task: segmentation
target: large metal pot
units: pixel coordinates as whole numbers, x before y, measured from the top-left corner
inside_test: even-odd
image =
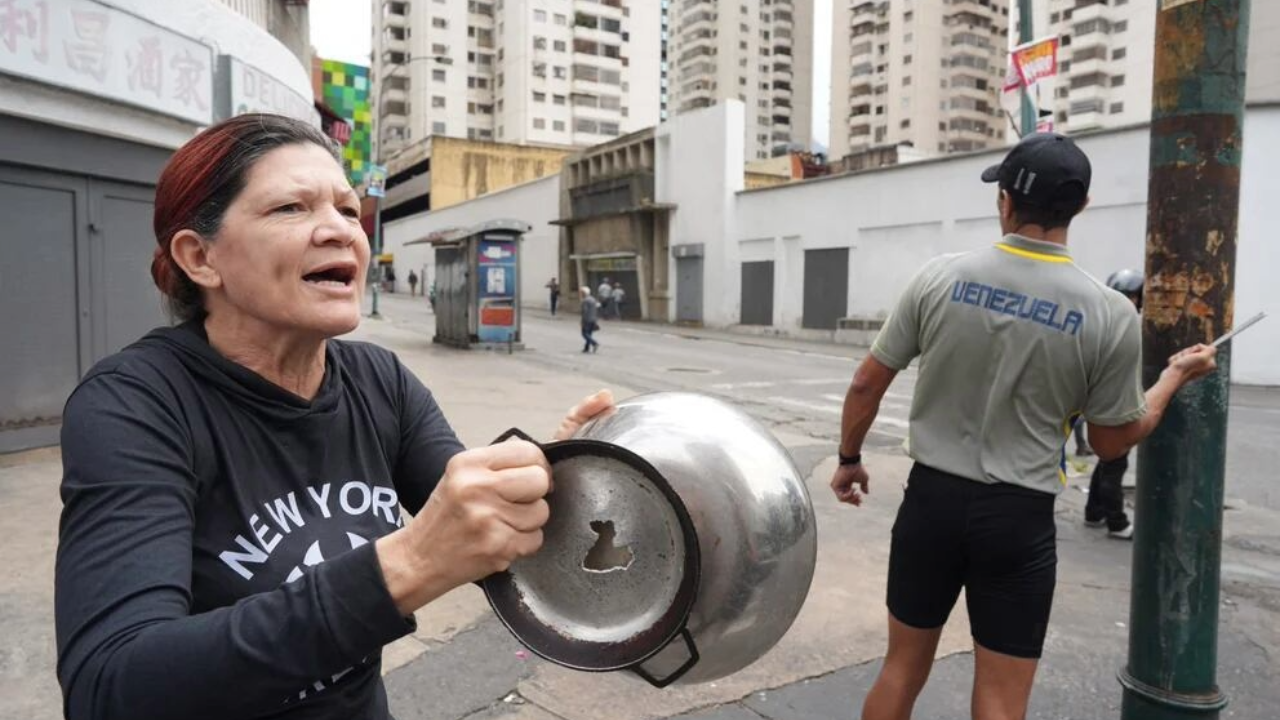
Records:
[[[807,597],[816,561],[816,527],[809,495],[787,451],[766,429],[743,412],[715,398],[689,393],[654,393],[622,401],[612,413],[589,422],[570,440],[545,446],[555,481],[544,549],[483,583],[494,610],[521,640],[541,656],[571,667],[587,670],[633,669],[654,685],[711,681],[742,669],[766,654],[788,630]],[[626,554],[602,571],[582,559],[607,524],[608,543]]]

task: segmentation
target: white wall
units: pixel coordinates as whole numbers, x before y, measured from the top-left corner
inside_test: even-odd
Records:
[[[980,170],[1001,160],[1002,151],[931,161],[738,194],[733,218],[719,224],[727,231],[718,269],[713,270],[708,247],[708,273],[721,276],[719,284],[708,283],[706,301],[721,306],[707,316],[708,324],[734,324],[740,304],[740,258],[775,261],[775,326],[786,331],[800,330],[804,249],[851,247],[848,316],[885,318],[909,276],[925,261],[936,254],[979,248],[1000,238],[995,212],[996,189],[979,181]],[[1101,278],[1122,267],[1141,268],[1144,261],[1149,134],[1145,127],[1077,138],[1094,165],[1091,207],[1072,225],[1072,254],[1083,269]],[[1246,120],[1236,295],[1236,319],[1243,319],[1263,309],[1280,314],[1270,290],[1280,272],[1280,248],[1270,238],[1269,205],[1280,196],[1280,171],[1272,161],[1280,155],[1280,107],[1251,107]],[[1280,319],[1273,319],[1250,331],[1234,349],[1233,379],[1243,383],[1280,384]],[[660,155],[659,176],[685,177],[688,185],[710,188],[698,171],[707,158],[691,158],[680,167],[663,169]],[[680,203],[684,226],[701,227],[705,221],[688,218],[690,207],[716,207],[715,198],[676,195],[668,200]],[[737,133],[721,127],[720,135],[733,138]]]
[[[229,54],[269,74],[307,99],[313,98],[309,72],[287,48],[248,18],[213,0],[112,0],[111,6],[198,41],[213,49],[215,65],[218,54]],[[0,76],[0,113],[19,116],[162,147],[176,148],[192,137],[199,128],[188,122],[73,91],[8,76]],[[213,88],[212,80],[205,78],[200,92],[209,96]]]
[[[522,251],[520,301],[524,307],[549,308],[549,298],[544,286],[551,277],[558,275],[559,227],[548,224],[558,217],[560,185],[557,174],[488,194],[462,204],[405,218],[383,225],[383,252],[394,254],[397,285],[407,291],[407,275],[411,269],[425,276],[423,281],[428,288],[435,277],[433,249],[428,245],[404,245],[440,230],[472,226],[496,219],[513,219],[522,221],[532,226],[532,230],[523,236]]]
[[[655,130],[655,197],[657,203],[675,203],[678,207],[671,215],[669,231],[670,247],[701,243],[705,245],[703,319],[707,325],[726,325],[737,321],[736,304],[740,283],[738,251],[736,244],[724,240],[733,236],[735,193],[744,189],[744,104],[731,98],[711,107],[677,115]],[[678,275],[672,258],[671,291],[678,298]],[[673,301],[668,321],[674,321],[676,305]]]

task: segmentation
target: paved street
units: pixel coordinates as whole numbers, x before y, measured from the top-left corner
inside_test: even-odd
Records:
[[[612,387],[621,399],[645,391],[682,388],[715,394],[741,405],[765,422],[788,448],[808,482],[819,529],[819,560],[806,605],[788,634],[768,655],[742,672],[713,683],[654,690],[625,673],[594,675],[567,670],[530,656],[499,623],[475,586],[462,587],[417,612],[418,631],[385,648],[384,671],[392,707],[398,720],[643,720],[674,717],[693,720],[789,720],[852,717],[873,679],[884,648],[884,592],[889,533],[910,463],[901,451],[914,373],[899,378],[867,451],[874,491],[863,509],[836,504],[826,484],[833,468],[840,399],[860,349],[655,325],[605,323],[600,354],[581,355],[576,319],[526,315],[524,352],[458,351],[431,343],[433,318],[423,300],[394,295],[383,300],[384,321],[366,321],[356,335],[392,349],[431,389],[466,444],[483,444],[513,425],[545,438],[571,402],[600,387]],[[1229,507],[1224,534],[1218,679],[1232,701],[1223,718],[1272,718],[1280,697],[1280,519],[1266,492],[1266,469],[1276,464],[1276,392],[1241,389],[1233,397],[1231,440],[1233,476],[1228,482]],[[1131,546],[1081,525],[1085,477],[1076,475],[1057,505],[1060,568],[1054,614],[1029,716],[1036,720],[1088,720],[1117,717],[1121,692],[1114,676],[1126,658]],[[0,457],[0,535],[0,566],[7,571],[0,602],[0,719],[54,720],[62,715],[53,667],[52,574],[59,506],[56,490],[61,471],[56,449]],[[962,602],[944,632],[937,664],[916,718],[964,717],[973,659]]]

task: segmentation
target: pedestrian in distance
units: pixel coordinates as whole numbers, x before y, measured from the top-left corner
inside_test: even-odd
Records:
[[[594,333],[599,330],[600,303],[592,295],[589,287],[584,286],[579,289],[580,301],[581,333],[584,340],[583,353],[594,352],[598,351],[600,343],[593,338]]]
[[[921,358],[909,429],[909,455],[915,460],[892,533],[888,573],[888,647],[883,666],[863,705],[862,720],[907,719],[929,675],[942,628],[963,588],[974,642],[975,671],[971,715],[982,720],[1023,718],[1044,642],[1056,580],[1055,496],[1063,490],[1065,443],[1077,412],[1085,417],[1093,450],[1103,460],[1118,458],[1153,431],[1178,388],[1215,370],[1215,348],[1198,344],[1171,357],[1158,382],[1144,394],[1140,381],[1140,324],[1129,300],[1073,265],[1067,246],[1069,223],[1087,204],[1091,173],[1089,160],[1068,137],[1049,133],[1027,136],[981,178],[998,184],[997,205],[1003,238],[992,247],[932,259],[910,282],[853,379],[845,399],[838,467],[830,483],[839,501],[861,506],[871,485],[860,451],[890,382],[915,358]]]
[[[607,316],[612,299],[612,291],[613,287],[609,278],[605,277],[597,289],[597,298],[602,310],[602,316]]]
[[[560,292],[560,285],[556,277],[552,277],[545,287],[549,290],[549,300],[550,312],[553,318],[556,314]]]
[[[1123,479],[1129,467],[1128,452],[1112,459],[1099,459],[1093,470],[1084,515],[1084,523],[1091,527],[1106,527],[1109,537],[1124,540],[1131,540],[1133,536],[1133,526],[1124,507]],[[1133,305],[1140,317],[1141,312],[1144,277],[1141,272],[1127,269],[1112,274],[1107,281],[1107,286],[1125,296]]]
[[[382,647],[414,631],[413,613],[450,591],[499,571],[540,548],[551,482],[548,462],[536,445],[518,440],[466,451],[428,389],[391,352],[367,343],[336,340],[358,326],[371,249],[360,223],[360,204],[330,139],[306,123],[280,116],[248,114],[229,119],[198,134],[171,157],[156,185],[152,277],[182,324],[158,329],[90,369],[63,411],[61,515],[55,573],[57,668],[67,720],[272,718],[322,720],[391,718],[381,672]],[[606,391],[577,404],[555,433],[561,439],[613,403]]]
[[[623,304],[627,295],[620,281],[619,283],[615,284],[611,293],[611,309],[614,318],[620,320],[622,317]]]
[[[418,282],[418,278],[414,270],[410,270],[407,280],[410,286],[411,292],[411,297],[416,297],[416,289]]]

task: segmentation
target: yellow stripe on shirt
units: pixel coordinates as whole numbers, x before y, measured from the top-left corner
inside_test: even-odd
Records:
[[[1040,253],[1019,248],[1014,247],[1003,243],[996,243],[994,247],[1014,255],[1040,261],[1058,263],[1069,263],[1073,260],[1068,256]]]

